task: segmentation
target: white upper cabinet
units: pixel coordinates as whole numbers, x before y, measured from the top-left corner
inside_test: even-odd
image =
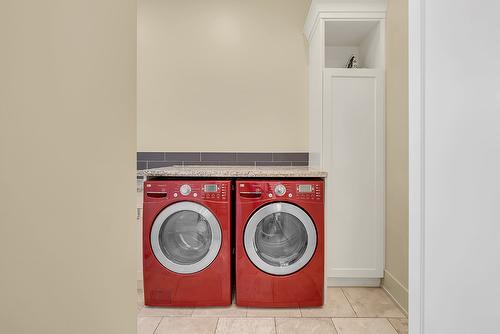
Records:
[[[305,33],[309,41],[309,128],[310,165],[328,171],[327,186],[326,215],[327,275],[329,285],[379,285],[384,270],[385,182],[385,108],[384,104],[385,88],[384,74],[385,62],[385,1],[317,1],[313,0],[305,26]],[[357,60],[357,68],[345,68],[353,55]]]

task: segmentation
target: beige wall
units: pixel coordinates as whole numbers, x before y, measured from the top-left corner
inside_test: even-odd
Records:
[[[387,151],[386,164],[386,268],[384,286],[404,308],[408,310],[408,38],[407,17],[408,4],[407,0],[388,0],[387,31],[386,110]]]
[[[68,1],[8,0],[0,2],[0,223],[0,333],[131,334],[136,332],[135,211],[135,149],[136,3],[132,0],[78,0]]]
[[[302,30],[310,0],[222,0],[200,1],[156,0],[139,0],[138,21],[138,151],[307,151],[307,45]]]

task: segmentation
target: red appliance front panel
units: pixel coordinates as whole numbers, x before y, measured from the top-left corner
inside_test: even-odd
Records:
[[[154,180],[145,182],[144,187],[143,242],[143,265],[145,305],[150,306],[214,306],[231,304],[231,246],[230,242],[231,228],[231,205],[230,201],[231,181],[203,180]],[[222,236],[222,243],[217,256],[209,266],[196,273],[188,274],[179,274],[165,268],[156,258],[151,247],[151,231],[155,218],[169,205],[183,201],[195,202],[204,206],[219,220]],[[189,195],[182,195],[180,189],[183,184],[188,184],[191,188]],[[218,189],[208,192],[204,191],[206,185],[216,185]]]
[[[295,307],[318,306],[323,305],[324,284],[324,182],[320,180],[285,180],[275,181],[237,180],[236,186],[236,303],[242,306],[265,307]],[[281,276],[268,274],[255,266],[248,257],[244,247],[244,231],[249,219],[256,210],[271,202],[284,202],[296,205],[306,212],[314,223],[317,235],[316,251],[310,261],[300,270],[288,275]],[[284,185],[286,189],[285,195],[277,196],[274,191],[276,184]],[[310,191],[305,192],[299,191],[299,185],[311,185]]]

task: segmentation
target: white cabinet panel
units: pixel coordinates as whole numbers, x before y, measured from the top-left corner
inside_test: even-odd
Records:
[[[327,184],[327,221],[328,277],[368,278],[378,278],[383,276],[384,243],[384,89],[383,71],[371,69],[326,69],[324,73],[324,83],[323,136],[325,161],[324,167],[329,173]]]

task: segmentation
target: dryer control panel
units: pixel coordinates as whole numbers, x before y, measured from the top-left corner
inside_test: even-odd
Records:
[[[203,184],[201,191],[202,197],[203,199],[218,200],[227,200],[228,196],[229,189],[227,189],[227,184],[223,183],[221,183],[221,184],[208,182],[208,183]]]
[[[321,200],[322,196],[322,191],[321,187],[317,184],[312,183],[308,183],[306,184],[297,184],[296,187],[296,194],[297,198],[302,199],[306,199]]]
[[[317,201],[321,201],[323,198],[323,188],[321,182],[313,181],[294,181],[294,182],[283,180],[282,182],[276,181],[261,182],[257,181],[239,182],[239,186],[237,190],[240,197],[253,198],[263,198],[263,197],[279,199],[286,199],[291,200],[296,199]]]
[[[191,200],[200,199],[214,201],[227,201],[229,197],[230,185],[230,181],[185,181],[181,180],[171,181],[163,181],[156,180],[144,182],[144,201],[159,201],[167,199]]]

